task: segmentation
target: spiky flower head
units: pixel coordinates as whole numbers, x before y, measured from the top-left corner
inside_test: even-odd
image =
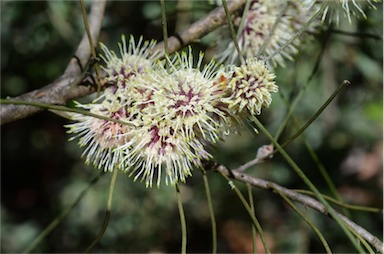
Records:
[[[264,62],[254,59],[248,59],[245,64],[234,68],[228,79],[228,84],[227,88],[230,92],[230,94],[227,98],[223,98],[222,102],[226,103],[231,110],[236,114],[246,111],[247,114],[256,115],[262,114],[260,109],[269,107],[272,100],[271,93],[278,91],[278,87],[275,83],[275,74],[268,69]]]
[[[290,40],[311,17],[311,4],[298,1],[264,0],[255,0],[251,1],[249,10],[244,10],[244,25],[241,27],[240,17],[234,20],[239,29],[237,42],[244,58],[264,57],[265,58],[275,54],[270,61],[275,66],[279,65],[285,68],[285,60],[293,61],[294,57],[298,52],[298,48],[301,42],[299,37],[294,40],[286,47],[282,51],[278,52],[283,45]],[[221,60],[232,64],[238,62],[238,54],[235,48],[235,44],[229,38],[219,45],[219,49],[225,49],[218,55]],[[309,26],[307,31],[315,32],[318,24],[314,23]]]
[[[374,4],[379,2],[382,0],[330,0],[326,1],[312,0],[305,0],[306,3],[314,6],[318,11],[322,6],[323,4],[327,4],[326,5],[321,15],[322,22],[328,21],[329,23],[334,22],[339,26],[340,20],[340,16],[348,19],[349,23],[352,23],[352,19],[351,16],[354,16],[358,18],[362,18],[366,19],[367,17],[364,11],[364,7],[368,5],[369,8],[377,9]]]
[[[203,66],[203,53],[194,61],[191,48],[187,51],[161,61],[154,61],[150,54],[131,43],[128,50],[124,42],[121,46],[121,59],[104,46],[107,78],[112,87],[92,103],[83,105],[77,102],[78,107],[83,107],[99,117],[93,117],[75,114],[72,119],[78,122],[68,125],[69,133],[76,134],[72,139],[79,137],[79,145],[85,147],[86,162],[109,171],[120,169],[137,179],[145,182],[147,187],[151,187],[155,181],[159,187],[162,181],[172,185],[180,181],[185,182],[187,177],[192,175],[193,168],[202,166],[204,160],[212,158],[206,147],[222,137],[232,119],[239,121],[240,117],[260,114],[262,107],[268,107],[271,102],[271,92],[277,92],[277,87],[274,82],[274,74],[269,71],[263,62],[255,60],[248,60],[245,65],[227,70],[212,61]],[[146,50],[149,44],[144,44]],[[125,59],[132,59],[132,63]]]
[[[102,67],[107,74],[105,82],[112,84],[112,91],[115,92],[119,88],[125,88],[130,79],[146,71],[158,57],[158,52],[154,52],[154,47],[157,41],[143,41],[142,36],[135,44],[134,36],[129,37],[128,46],[124,35],[122,35],[122,42],[118,43],[121,57],[118,57],[114,51],[110,50],[101,42],[100,46],[104,54],[99,56],[105,61],[106,65]]]
[[[150,97],[139,104],[144,106],[140,113],[143,120],[143,128],[139,130],[132,140],[132,149],[127,150],[126,159],[124,163],[131,176],[135,173],[135,179],[140,178],[145,181],[147,186],[152,186],[153,180],[157,178],[157,186],[161,181],[165,175],[165,182],[173,184],[179,181],[184,182],[187,176],[191,175],[193,166],[201,166],[201,161],[210,157],[204,146],[204,142],[215,142],[219,138],[221,125],[225,118],[225,113],[214,106],[221,98],[221,87],[215,82],[218,68],[213,61],[206,65],[200,70],[202,66],[203,54],[200,54],[196,67],[193,67],[193,56],[190,48],[188,53],[176,54],[174,58],[159,62],[157,68],[140,77],[135,78],[132,82],[133,86],[143,91],[150,91]],[[129,169],[127,165],[133,165],[133,168]]]
[[[86,158],[86,163],[110,171],[118,167],[123,157],[123,151],[115,148],[129,144],[130,137],[129,133],[135,130],[133,125],[141,125],[135,115],[134,108],[130,107],[132,103],[132,93],[126,93],[132,89],[128,83],[134,78],[144,73],[150,67],[157,56],[157,52],[152,52],[155,42],[143,42],[141,37],[136,45],[133,37],[131,35],[128,46],[123,34],[122,41],[119,45],[121,57],[118,57],[114,52],[110,50],[103,44],[100,45],[105,55],[100,55],[107,65],[102,67],[106,73],[105,81],[110,86],[105,90],[101,96],[91,103],[87,104],[76,103],[76,107],[85,109],[92,113],[102,117],[122,121],[119,123],[80,114],[73,114],[72,119],[75,123],[67,125],[70,133],[76,135],[71,140],[79,137],[79,145],[86,148],[83,153]]]
[[[76,103],[77,107],[83,108],[96,115],[126,122],[127,124],[115,122],[90,116],[75,113],[71,119],[77,122],[65,126],[69,128],[68,133],[74,134],[76,135],[69,140],[73,140],[79,138],[78,144],[82,147],[86,147],[82,155],[86,157],[86,164],[91,164],[99,169],[103,169],[106,171],[111,171],[118,166],[123,157],[123,151],[114,149],[120,146],[127,143],[129,139],[128,133],[133,130],[129,118],[127,108],[114,101],[106,100],[101,103],[95,103],[85,104]]]

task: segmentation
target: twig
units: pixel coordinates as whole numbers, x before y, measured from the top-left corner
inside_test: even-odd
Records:
[[[96,50],[95,50],[91,33],[89,27],[84,0],[80,0],[80,1],[82,12],[84,23],[85,28],[87,35],[90,47],[92,57],[95,59],[97,58],[96,54]],[[95,64],[94,68],[96,76],[97,88],[97,97],[101,96],[100,95],[101,90],[101,86],[99,78],[99,71],[98,64]]]
[[[80,114],[108,121],[125,125],[135,126],[135,124],[131,122],[128,122],[117,119],[112,118],[97,114],[84,110],[76,108],[71,108],[63,106],[54,105],[36,102],[30,101],[32,102],[14,100],[0,99],[0,104],[5,105],[27,105],[36,107],[42,109],[47,109],[57,114],[55,111]],[[71,118],[70,115],[69,118]]]
[[[234,26],[230,16],[231,14],[229,11],[228,7],[227,2],[226,0],[222,0],[222,3],[226,14],[227,20],[229,27],[231,37],[236,49],[240,63],[243,65],[245,64],[245,60],[238,43],[236,32],[234,28]]]
[[[252,213],[255,213],[255,210],[253,197],[252,190],[253,192],[252,186],[248,183],[246,184],[248,192],[249,203]],[[254,254],[257,253],[257,234],[255,226],[252,223],[252,238],[253,252]]]
[[[187,238],[187,233],[186,224],[185,215],[183,207],[181,195],[179,187],[177,183],[175,186],[177,199],[179,213],[181,226],[182,234],[182,243],[181,252],[182,254],[186,254]]]
[[[238,172],[237,169],[231,170],[231,171],[223,165],[217,164],[205,169],[210,169],[225,174],[229,177],[245,183],[248,183],[255,187],[262,189],[273,191],[274,188],[278,190],[289,198],[315,210],[325,215],[329,216],[328,212],[325,206],[321,203],[313,198],[306,195],[301,194],[295,191],[288,189],[273,182],[251,176],[241,172]],[[359,234],[368,242],[373,246],[381,253],[383,253],[383,244],[378,238],[374,236],[364,228],[358,225],[345,216],[341,214],[336,212],[340,219],[344,221],[348,226],[354,230]],[[272,185],[273,189],[271,188]]]
[[[244,207],[247,211],[249,215],[250,216],[254,226],[255,226],[260,236],[265,252],[269,254],[271,253],[267,245],[262,228],[254,213],[248,203],[245,198],[240,191],[232,181],[230,180],[228,175],[220,171],[218,172],[227,180],[232,190],[234,190],[237,195],[242,203]]]
[[[89,253],[100,240],[101,240],[105,233],[107,229],[107,227],[109,223],[110,216],[112,208],[112,202],[113,194],[116,182],[117,176],[119,170],[115,168],[112,175],[110,183],[108,196],[106,213],[102,227],[98,235],[97,236],[87,248],[84,252]]]
[[[271,188],[275,190],[277,194],[281,196],[288,205],[307,223],[318,236],[323,245],[325,249],[328,254],[332,253],[331,249],[330,249],[329,245],[325,239],[323,235],[316,225],[299,209],[289,198],[277,189],[274,189],[274,187],[272,185]]]
[[[215,254],[217,253],[217,233],[216,224],[215,215],[213,207],[212,201],[209,184],[207,175],[205,169],[202,168],[202,171],[204,183],[207,199],[210,216],[211,221],[212,239],[212,253]]]
[[[70,99],[84,96],[94,92],[95,89],[89,86],[80,86],[83,80],[82,73],[78,65],[78,59],[82,67],[86,65],[91,54],[88,38],[87,34],[85,32],[83,37],[77,48],[75,55],[68,64],[63,74],[53,82],[41,88],[13,98],[13,99],[18,100],[33,101],[51,104],[64,105]],[[0,112],[0,120],[1,124],[7,123],[21,119],[40,111],[41,109],[29,106],[11,105],[1,105]],[[93,41],[97,41],[101,27],[106,3],[106,0],[91,1],[91,8],[89,17],[90,31]]]
[[[13,98],[17,100],[33,101],[37,101],[50,104],[64,105],[68,100],[88,95],[95,92],[95,88],[87,86],[81,86],[79,85],[83,80],[79,78],[81,73],[80,72],[76,58],[72,58],[63,75],[48,85],[38,89]],[[222,7],[218,7],[206,16],[197,21],[184,31],[177,36],[171,36],[168,40],[168,53],[170,54],[184,46],[190,44],[225,23],[226,19],[225,11]],[[28,106],[10,105],[1,105],[0,112],[0,124],[4,124],[24,118],[40,111],[38,108]],[[93,41],[97,41],[100,30],[106,4],[106,0],[92,1],[91,11],[89,17],[90,29]],[[80,60],[80,64],[84,66],[87,62],[91,54],[87,34],[85,33],[76,51],[75,56]],[[231,13],[243,6],[246,0],[233,0],[228,3],[228,8]],[[164,43],[160,42],[154,49],[153,52],[160,51],[163,58]]]
[[[317,199],[326,207],[327,211],[334,220],[338,223],[340,227],[344,232],[359,253],[364,253],[364,252],[357,240],[353,236],[351,230],[347,228],[344,222],[340,218],[335,210],[322,196],[322,195],[318,189],[297,164],[288,154],[282,147],[273,137],[257,118],[252,119],[256,125],[273,144],[286,161],[296,173],[308,187],[312,191],[315,193]]]
[[[187,29],[181,33],[177,36],[172,36],[168,38],[168,53],[170,54],[176,51],[184,46],[188,45],[196,41],[202,37],[225,23],[226,19],[226,15],[224,10],[222,7],[218,7],[207,15],[194,23]],[[234,0],[229,2],[228,3],[228,9],[231,14],[245,4],[245,0]],[[164,42],[160,42],[154,48],[153,52],[160,51],[158,52],[163,52]],[[159,56],[163,58],[163,55]]]

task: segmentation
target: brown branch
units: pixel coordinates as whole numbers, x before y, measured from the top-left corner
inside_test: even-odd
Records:
[[[83,78],[81,75],[76,59],[72,58],[63,75],[53,82],[44,87],[11,99],[20,100],[33,101],[51,104],[64,105],[68,100],[87,95],[95,91],[94,88],[87,86],[81,86]],[[171,36],[168,40],[169,53],[174,52],[182,47],[195,41],[212,31],[221,25],[225,23],[226,19],[224,8],[218,7],[206,16],[196,22],[179,35],[179,39],[175,36]],[[32,106],[12,105],[1,105],[0,112],[0,123],[3,124],[21,119],[40,111],[41,109]],[[93,40],[97,41],[100,30],[104,12],[106,0],[101,1],[92,1],[91,11],[89,17],[90,28]],[[91,56],[88,39],[85,33],[79,45],[75,54],[79,59],[83,67]],[[240,8],[245,2],[245,0],[233,0],[228,3],[228,7],[231,13]],[[161,42],[156,45],[155,50],[163,51],[164,44]],[[181,38],[183,45],[179,41]]]
[[[94,89],[88,86],[80,86],[84,78],[82,74],[77,61],[76,58],[72,58],[63,74],[56,80],[44,87],[13,98],[13,99],[20,100],[41,102],[51,104],[63,105],[70,99],[87,95],[94,91]],[[1,105],[0,112],[0,122],[3,124],[18,120],[40,111],[42,110],[36,107],[21,105]],[[96,42],[100,32],[106,4],[106,0],[101,0],[99,1],[92,1],[89,18],[91,37]],[[82,66],[85,66],[91,54],[88,38],[85,32],[83,37],[77,48],[75,55],[79,60]]]
[[[321,203],[313,198],[308,196],[286,188],[277,184],[276,183],[254,177],[239,171],[237,169],[231,170],[222,165],[217,164],[210,167],[210,169],[220,172],[224,174],[233,179],[235,179],[244,183],[248,183],[254,187],[255,187],[271,191],[273,191],[275,188],[291,199],[300,203],[301,203],[307,207],[310,207],[328,216],[329,215],[325,206]],[[344,221],[348,226],[354,230],[373,246],[381,253],[383,253],[383,244],[378,238],[374,236],[364,228],[358,225],[342,214],[338,213],[340,219]]]
[[[190,44],[196,41],[205,35],[209,33],[225,23],[226,21],[226,16],[225,11],[222,7],[218,7],[207,15],[194,23],[187,29],[179,34],[178,36],[172,36],[168,38],[168,53],[170,54],[176,51],[182,47]],[[230,13],[232,13],[241,7],[245,4],[245,0],[235,0],[231,1],[228,1],[228,8]],[[153,51],[163,51],[164,43],[160,41],[156,46]]]

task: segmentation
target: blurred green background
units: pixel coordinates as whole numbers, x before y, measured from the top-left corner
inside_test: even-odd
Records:
[[[352,24],[343,23],[336,29],[355,33],[348,36],[337,31],[320,33],[304,43],[300,55],[285,69],[276,69],[277,83],[284,98],[290,101],[307,82],[316,64],[321,51],[325,47],[324,53],[319,59],[318,69],[294,112],[297,120],[302,126],[332,93],[344,79],[350,80],[352,85],[344,89],[302,136],[310,143],[317,153],[345,201],[356,205],[382,207],[383,194],[382,167],[383,93],[382,4],[376,4],[378,10],[366,10],[368,20],[354,20]],[[85,165],[81,157],[82,149],[74,142],[69,142],[64,125],[69,121],[47,112],[43,112],[1,127],[1,252],[20,252],[82,191],[99,171]],[[61,74],[75,51],[84,31],[79,1],[1,1],[1,97],[14,96],[42,87],[51,82]],[[101,242],[94,248],[93,252],[180,252],[181,232],[174,188],[165,186],[149,189],[120,172],[114,194],[112,212],[108,228]],[[80,203],[35,251],[40,252],[82,252],[97,235],[103,222],[111,173],[106,173],[88,192]],[[254,189],[256,214],[263,227],[272,252],[324,252],[317,237],[303,221],[276,195],[263,190]],[[252,252],[251,223],[245,209],[225,180],[216,173],[208,172],[218,229],[218,252]],[[159,3],[154,1],[114,1],[108,3],[100,40],[110,48],[115,49],[122,33],[162,41],[161,15]],[[195,169],[193,177],[181,186],[188,231],[187,252],[210,252],[212,247],[209,213],[201,173]],[[255,135],[245,128],[240,135],[232,135],[211,149],[215,159],[228,167],[235,168],[254,158],[258,148],[269,142],[263,134]],[[170,34],[182,30],[192,22],[203,16],[215,7],[204,1],[166,1]],[[306,187],[280,156],[276,155],[271,161],[248,169],[247,173],[295,189]],[[302,207],[322,231],[334,252],[354,252],[353,247],[335,222],[316,212]],[[330,192],[300,138],[287,147],[287,151],[321,191],[326,194]],[[286,113],[287,107],[283,99],[277,93],[270,108],[265,110],[260,118],[271,133],[275,133]],[[351,211],[352,219],[382,240],[383,221],[382,214]],[[207,50],[207,59],[213,56],[217,35],[211,34],[192,45],[196,50]],[[282,136],[283,141],[294,133],[295,127],[290,121]],[[245,184],[237,183],[239,188],[246,194]],[[263,250],[260,242],[257,249]]]

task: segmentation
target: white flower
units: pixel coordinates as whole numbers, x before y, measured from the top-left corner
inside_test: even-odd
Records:
[[[210,158],[210,154],[205,149],[204,144],[218,141],[221,134],[221,128],[226,118],[226,113],[214,106],[221,100],[222,86],[216,82],[218,66],[212,61],[201,69],[203,57],[201,53],[196,67],[193,67],[193,56],[190,49],[188,53],[176,54],[174,58],[159,62],[157,67],[143,75],[132,80],[131,86],[149,95],[144,100],[139,100],[132,106],[141,108],[138,116],[142,121],[142,128],[138,129],[133,136],[129,149],[123,146],[122,148],[126,153],[124,164],[127,171],[131,171],[130,175],[135,174],[135,179],[140,178],[145,181],[147,186],[151,186],[155,178],[158,186],[164,176],[166,183],[174,184],[179,181],[185,182],[186,176],[190,176],[194,166],[200,167],[202,160]]]
[[[222,99],[222,102],[226,103],[231,110],[236,114],[242,112],[245,108],[250,115],[261,114],[261,107],[268,108],[272,100],[271,93],[278,91],[278,87],[275,83],[275,74],[269,71],[264,62],[253,59],[248,59],[245,65],[242,65],[238,67],[234,67],[232,74],[228,78],[228,85],[227,89],[231,92],[228,97]]]
[[[118,57],[114,51],[110,50],[102,43],[99,43],[105,55],[99,55],[106,62],[106,66],[102,67],[107,74],[106,82],[113,84],[112,91],[114,92],[118,88],[125,88],[130,79],[145,72],[147,68],[150,68],[153,62],[157,59],[159,52],[153,52],[153,49],[156,44],[156,41],[143,41],[142,36],[136,44],[133,36],[130,36],[128,46],[124,35],[122,35],[122,43],[119,43],[120,53],[121,57]]]
[[[71,119],[78,122],[66,125],[69,128],[68,132],[76,135],[69,140],[74,140],[75,138],[79,138],[78,144],[82,147],[86,147],[82,156],[86,156],[86,164],[91,164],[100,169],[107,171],[113,171],[119,164],[123,157],[123,152],[120,150],[114,150],[118,147],[127,143],[129,139],[129,134],[132,130],[132,125],[119,123],[80,114],[74,114]],[[121,107],[118,103],[106,100],[101,103],[94,103],[83,105],[77,102],[77,107],[81,107],[87,109],[92,113],[102,116],[124,121],[128,123],[130,122],[128,111],[125,107]]]
[[[157,52],[152,52],[156,41],[147,42],[140,38],[136,45],[134,39],[131,35],[128,46],[123,34],[122,36],[122,43],[119,43],[121,57],[118,57],[114,52],[109,50],[104,44],[100,44],[105,56],[101,55],[101,57],[106,63],[104,69],[106,73],[106,81],[110,85],[97,100],[89,104],[76,103],[76,106],[89,110],[92,113],[102,116],[131,123],[135,121],[137,126],[141,124],[140,119],[136,118],[137,112],[131,106],[140,92],[131,87],[129,84],[134,78],[143,74],[150,67],[157,56]],[[69,140],[79,138],[79,146],[86,147],[83,153],[86,158],[86,163],[91,164],[98,168],[110,171],[119,166],[122,160],[124,151],[116,148],[122,146],[129,147],[130,139],[130,133],[137,128],[127,124],[118,123],[75,113],[71,119],[77,122],[66,126],[70,129],[68,132],[76,135]]]

